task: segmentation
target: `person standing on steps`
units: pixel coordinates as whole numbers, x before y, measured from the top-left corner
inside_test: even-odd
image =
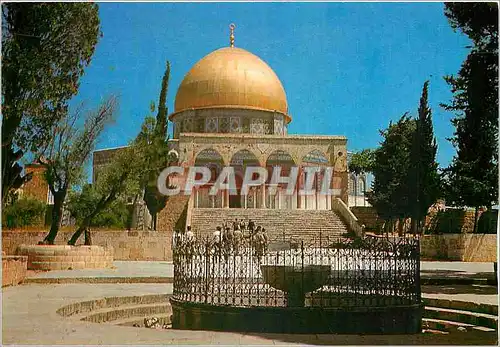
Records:
[[[248,224],[247,229],[251,232],[249,233],[253,234],[255,228],[255,224],[250,218]]]

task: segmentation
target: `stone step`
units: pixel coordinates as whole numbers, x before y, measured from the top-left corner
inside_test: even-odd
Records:
[[[438,330],[430,329],[422,329],[422,333],[425,334],[437,334],[446,335],[450,333],[448,332]]]
[[[159,319],[160,326],[165,324],[170,325],[171,323],[171,314],[166,314],[168,315],[158,315],[152,316],[148,315],[140,317],[133,317],[133,319],[129,318],[128,318],[117,320],[110,322],[110,324],[122,326],[133,326],[135,325],[139,327],[144,328],[144,319],[146,318],[150,318],[155,317]]]
[[[84,315],[79,319],[82,321],[86,321],[96,323],[101,323],[108,322],[130,318],[143,317],[150,317],[162,314],[170,314],[172,310],[170,303],[152,303],[154,304],[140,305],[128,305],[110,309],[100,310],[89,315]]]
[[[79,302],[64,306],[57,310],[57,313],[63,316],[76,316],[80,315],[81,317],[90,312],[94,312],[111,308],[116,308],[129,305],[144,305],[156,303],[163,304],[169,302],[170,294],[149,294],[151,295],[133,296],[125,296],[111,297],[94,300]]]
[[[496,305],[480,303],[468,302],[464,301],[443,299],[431,298],[422,298],[422,303],[426,306],[445,308],[482,313],[493,315],[498,315],[498,306]]]
[[[426,318],[465,323],[470,324],[476,326],[480,326],[489,328],[493,329],[497,329],[498,325],[498,317],[493,315],[468,311],[444,308],[427,306],[425,308],[423,317]]]
[[[476,326],[471,324],[444,320],[437,319],[423,318],[422,323],[425,329],[429,329],[450,332],[459,331],[459,326],[468,330],[474,330],[486,332],[493,332],[497,330],[491,328],[480,326]]]
[[[236,218],[239,220],[243,219],[246,223],[251,218],[259,227],[259,225],[265,228],[268,235],[272,237],[280,237],[283,235],[295,237],[301,237],[307,239],[316,238],[321,235],[326,237],[329,236],[341,237],[349,231],[341,219],[334,211],[328,210],[266,209],[251,209],[203,208],[196,208],[192,210],[191,224],[193,232],[199,237],[204,237],[210,235],[214,230],[224,222],[233,222]]]

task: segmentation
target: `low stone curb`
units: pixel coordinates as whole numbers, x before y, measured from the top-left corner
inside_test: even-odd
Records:
[[[497,286],[498,282],[493,278],[462,278],[454,277],[449,278],[439,277],[425,277],[421,276],[421,285],[488,285]]]
[[[173,283],[173,277],[80,277],[78,278],[26,278],[23,283],[27,284],[31,283],[42,284],[69,284],[78,283],[101,284],[111,284],[126,283],[130,284],[139,283]]]
[[[25,279],[22,283],[53,284],[89,283],[103,284],[108,283],[173,283],[174,279],[173,277],[97,277],[59,278],[31,277]],[[493,279],[477,278],[472,279],[470,278],[421,278],[421,285],[470,285],[474,284],[485,285],[498,285]]]

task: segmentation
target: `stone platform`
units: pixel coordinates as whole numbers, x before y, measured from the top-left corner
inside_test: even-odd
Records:
[[[25,279],[27,272],[27,264],[28,256],[8,256],[2,255],[2,287],[5,286],[16,285],[20,283]]]
[[[113,256],[113,248],[104,248],[100,246],[80,246],[58,245],[20,245],[17,250],[17,254],[27,256],[28,260],[27,267],[30,270],[67,270],[93,268],[104,268],[112,266]]]

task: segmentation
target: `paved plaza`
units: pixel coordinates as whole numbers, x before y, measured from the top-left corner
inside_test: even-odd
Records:
[[[197,344],[254,345],[297,344],[323,345],[410,344],[474,344],[495,343],[495,334],[490,335],[491,341],[487,341],[472,332],[465,334],[454,333],[447,335],[421,334],[415,335],[341,335],[323,334],[319,335],[283,334],[234,333],[178,330],[173,329],[159,330],[119,326],[106,323],[100,324],[80,321],[60,316],[56,311],[63,306],[71,303],[108,297],[172,293],[172,283],[110,283],[106,284],[92,283],[92,278],[167,278],[173,275],[173,265],[167,262],[124,262],[116,261],[114,269],[58,271],[30,274],[30,278],[43,278],[48,280],[56,278],[86,278],[91,283],[70,283],[66,284],[32,283],[2,289],[2,298],[3,344],[131,344]],[[497,304],[498,298],[495,287],[476,284],[471,285],[423,286],[423,297],[468,301],[491,304]],[[462,274],[462,276],[490,276],[493,268],[491,263],[460,263],[422,262],[422,273],[433,271],[449,271]]]
[[[113,261],[113,268],[107,269],[59,270],[61,271],[36,272],[38,273],[31,272],[28,277],[29,279],[40,278],[50,279],[61,278],[104,278],[109,277],[128,278],[144,278],[151,277],[155,278],[168,277],[173,277],[173,263],[165,261]],[[443,277],[444,274],[467,278],[488,278],[494,275],[493,270],[493,263],[437,262],[423,261],[421,264],[421,273],[423,277]]]

